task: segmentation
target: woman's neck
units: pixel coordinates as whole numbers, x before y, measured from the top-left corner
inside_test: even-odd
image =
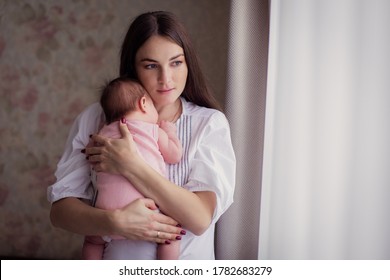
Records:
[[[159,117],[159,121],[166,120],[164,121],[175,122],[180,118],[182,111],[182,103],[180,99],[181,98],[179,98],[172,104],[167,105],[159,109],[158,108]]]

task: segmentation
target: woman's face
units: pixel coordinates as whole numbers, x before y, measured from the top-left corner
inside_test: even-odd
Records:
[[[183,92],[186,82],[188,71],[183,49],[171,40],[166,37],[156,35],[149,38],[137,51],[135,59],[137,75],[140,81],[152,98],[157,109],[158,110],[167,105],[173,104]]]

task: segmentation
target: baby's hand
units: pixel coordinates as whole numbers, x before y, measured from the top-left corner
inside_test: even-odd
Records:
[[[160,128],[164,130],[167,134],[172,134],[172,133],[176,134],[176,127],[172,122],[166,121],[165,122],[164,120],[159,123]]]

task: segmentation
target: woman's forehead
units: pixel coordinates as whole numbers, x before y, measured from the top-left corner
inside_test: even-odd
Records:
[[[154,35],[147,40],[138,50],[136,56],[136,61],[148,60],[152,61],[169,60],[173,59],[176,57],[184,54],[183,48],[171,39],[167,37],[159,35]]]

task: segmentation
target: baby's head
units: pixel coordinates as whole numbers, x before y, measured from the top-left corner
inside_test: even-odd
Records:
[[[140,83],[130,78],[124,77],[120,77],[111,81],[104,86],[101,93],[100,103],[105,114],[107,124],[117,121],[129,114],[140,110],[143,114],[148,116],[152,122],[157,121],[158,116],[152,100],[147,92]]]

